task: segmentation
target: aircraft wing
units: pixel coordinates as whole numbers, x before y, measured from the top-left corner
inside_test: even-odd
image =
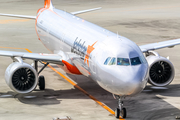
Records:
[[[80,11],[72,12],[70,13],[74,15],[75,15],[84,13],[93,11],[101,9],[103,7],[99,7],[97,8],[89,9]]]
[[[20,15],[12,14],[8,14],[0,13],[0,16],[4,16],[13,17],[21,18],[32,19],[36,19],[36,16]],[[74,15],[75,15],[84,13],[93,11],[101,9],[101,7],[99,7],[97,8],[89,9],[80,11],[72,12],[70,13]]]
[[[36,16],[32,16],[24,15],[20,15],[10,14],[6,14],[0,13],[0,16],[4,16],[13,17],[23,18],[30,19],[36,19]]]
[[[62,56],[61,56],[57,54],[52,54],[36,53],[21,52],[7,51],[0,50],[0,56],[13,57],[21,57],[23,59],[30,59],[32,60],[46,62],[51,63],[58,64],[62,65],[63,64],[62,61]]]
[[[36,19],[36,16],[32,16],[24,15],[20,15],[10,14],[6,14],[0,13],[0,16],[4,16],[13,17],[23,18],[30,19]]]
[[[180,39],[173,39],[175,40],[170,40],[156,43],[148,44],[139,46],[141,50],[143,53],[149,51],[150,50],[154,50],[168,47],[171,48],[175,46],[175,45],[179,45],[180,43]]]

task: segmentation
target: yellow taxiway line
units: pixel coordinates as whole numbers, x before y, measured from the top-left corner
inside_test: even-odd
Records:
[[[97,103],[112,114],[115,115],[115,112],[110,108],[106,105],[98,100],[83,89],[79,86],[73,81],[68,78],[57,70],[50,65],[47,66],[50,68],[55,72],[62,77],[76,88],[78,89],[86,95]],[[1,47],[0,45],[0,48],[17,49],[23,49],[30,53],[32,53],[32,51],[28,50],[30,49],[24,48],[20,48],[6,47]],[[120,118],[120,120],[124,120],[126,119]]]
[[[26,22],[31,20],[28,19],[10,19],[6,20],[0,20],[0,24],[5,24],[19,22]]]

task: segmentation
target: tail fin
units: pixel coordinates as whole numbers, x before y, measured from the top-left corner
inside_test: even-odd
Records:
[[[44,8],[51,9],[52,11],[53,8],[52,1],[50,0],[44,0]]]

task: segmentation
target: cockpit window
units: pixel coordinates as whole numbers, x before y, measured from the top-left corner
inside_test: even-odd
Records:
[[[140,56],[140,59],[142,63],[147,63],[147,62],[144,56]]]
[[[104,65],[107,65],[109,62],[111,58],[112,57],[108,57],[104,63]]]
[[[139,58],[140,57],[134,57],[136,58],[131,58],[131,65],[137,65],[141,64],[141,62]]]
[[[109,63],[108,65],[115,65],[116,63],[116,58],[113,57]]]
[[[117,58],[117,65],[123,65],[127,66],[130,65],[129,59],[127,58]]]
[[[120,66],[127,66],[132,65],[133,66],[145,63],[147,63],[147,62],[144,56],[139,56],[141,57],[136,57],[132,58],[128,59],[130,58],[121,58],[109,57],[105,60],[104,65],[116,65],[116,64]]]

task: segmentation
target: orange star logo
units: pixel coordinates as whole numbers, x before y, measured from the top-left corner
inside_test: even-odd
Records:
[[[89,57],[91,53],[95,48],[93,46],[98,42],[96,41],[92,46],[88,45],[87,52],[87,53],[85,57],[84,64],[87,60],[88,68],[89,66]]]

